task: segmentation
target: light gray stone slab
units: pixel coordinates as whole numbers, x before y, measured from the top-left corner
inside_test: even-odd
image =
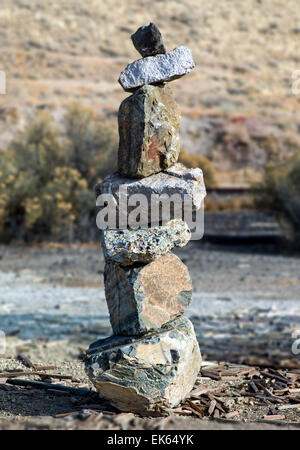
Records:
[[[104,209],[104,196],[98,197],[103,194],[108,194],[109,204],[107,210],[112,211],[115,207],[118,218],[126,220],[131,212],[137,207],[135,194],[142,194],[147,201],[139,206],[141,221],[141,227],[146,226],[151,222],[152,226],[163,224],[175,218],[184,219],[183,210],[185,207],[193,212],[200,209],[206,193],[202,170],[198,168],[192,169],[188,169],[180,163],[176,163],[168,169],[162,172],[140,179],[133,179],[123,176],[118,172],[108,175],[102,182],[97,184],[95,188],[97,199],[97,205]],[[161,200],[163,195],[167,198],[173,197],[175,207],[167,210],[171,212],[168,218],[164,212],[163,213]],[[162,223],[155,218],[157,217],[162,218]],[[97,223],[99,228],[100,222],[97,217]],[[127,228],[123,226],[116,225],[120,228]],[[133,204],[128,204],[130,199]]]
[[[127,67],[120,73],[119,82],[125,91],[132,91],[146,84],[153,84],[167,82],[182,77],[191,71],[195,66],[190,49],[185,46],[181,46],[165,54],[160,54],[139,59],[127,65]]]

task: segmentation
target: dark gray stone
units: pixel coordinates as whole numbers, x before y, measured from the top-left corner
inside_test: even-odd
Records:
[[[155,24],[151,22],[148,26],[143,26],[138,29],[135,33],[131,35],[131,38],[135,48],[143,57],[153,56],[157,54],[162,54],[166,53],[161,34],[158,28]]]

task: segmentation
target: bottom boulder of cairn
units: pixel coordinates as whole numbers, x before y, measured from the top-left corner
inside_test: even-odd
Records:
[[[164,326],[159,332],[147,334],[139,338],[131,336],[112,336],[108,338],[99,340],[89,346],[86,357],[86,370],[90,379],[98,391],[114,406],[123,412],[134,412],[146,415],[153,415],[160,414],[160,407],[174,407],[184,400],[192,389],[201,366],[201,355],[192,323],[186,317],[182,316]]]

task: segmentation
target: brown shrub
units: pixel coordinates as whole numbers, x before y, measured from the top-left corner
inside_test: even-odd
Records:
[[[0,239],[6,242],[12,239],[37,240],[51,237],[57,240],[71,240],[75,237],[81,239],[87,239],[97,231],[94,219],[96,211],[93,187],[96,181],[110,171],[115,163],[116,137],[110,126],[101,124],[91,111],[73,103],[68,109],[66,116],[66,132],[61,139],[50,115],[40,112],[16,137],[0,161]]]
[[[253,199],[250,197],[237,197],[225,199],[216,199],[213,195],[208,195],[205,199],[205,211],[209,212],[228,211],[236,211],[254,209],[255,205]]]
[[[300,248],[300,178],[300,152],[296,152],[292,157],[288,158],[280,164],[269,164],[266,168],[264,174],[263,181],[255,186],[255,203],[258,208],[272,210],[277,217],[286,239],[294,244],[298,248]]]
[[[202,169],[204,177],[204,181],[206,186],[217,186],[216,175],[216,171],[209,160],[205,156],[194,153],[188,153],[183,147],[181,149],[178,161],[184,165],[189,168],[198,168]]]

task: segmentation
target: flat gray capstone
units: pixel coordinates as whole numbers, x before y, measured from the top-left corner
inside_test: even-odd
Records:
[[[120,73],[119,82],[125,91],[132,91],[146,84],[153,84],[167,82],[182,77],[191,71],[195,66],[190,49],[185,46],[181,46],[171,51],[166,53],[139,59],[127,65],[127,67]]]
[[[120,410],[152,415],[159,414],[159,406],[174,407],[187,397],[194,385],[201,366],[201,355],[192,323],[184,316],[170,323],[166,329],[158,333],[147,334],[138,339],[133,337],[115,336],[97,341],[90,346],[86,353],[85,367],[88,375],[97,390],[113,405]]]
[[[100,206],[100,210],[104,216],[106,212],[110,212],[115,208],[117,212],[117,217],[125,222],[126,225],[132,211],[136,210],[137,206],[135,202],[126,209],[124,206],[128,200],[135,194],[143,194],[147,200],[146,205],[139,206],[140,220],[140,227],[146,226],[150,223],[154,226],[164,224],[170,220],[177,218],[183,219],[183,207],[188,203],[183,201],[188,200],[192,212],[201,208],[201,205],[206,193],[202,170],[198,168],[189,169],[180,163],[176,163],[168,169],[162,172],[140,179],[133,179],[123,176],[118,172],[109,175],[101,182],[95,186],[95,190],[97,198],[97,205]],[[160,197],[165,194],[171,196],[175,195],[174,199],[174,203],[183,206],[181,210],[174,208],[170,213],[170,217],[166,217],[161,208]],[[105,206],[100,194],[108,194],[109,204]],[[117,223],[117,228],[127,228],[118,223]],[[158,213],[158,219],[155,218]]]
[[[101,244],[106,262],[111,263],[115,263],[124,266],[130,265],[134,263],[148,263],[172,250],[172,248],[185,246],[190,241],[191,233],[187,224],[180,219],[175,219],[170,221],[165,225],[145,229],[131,230],[105,230],[101,232]]]

